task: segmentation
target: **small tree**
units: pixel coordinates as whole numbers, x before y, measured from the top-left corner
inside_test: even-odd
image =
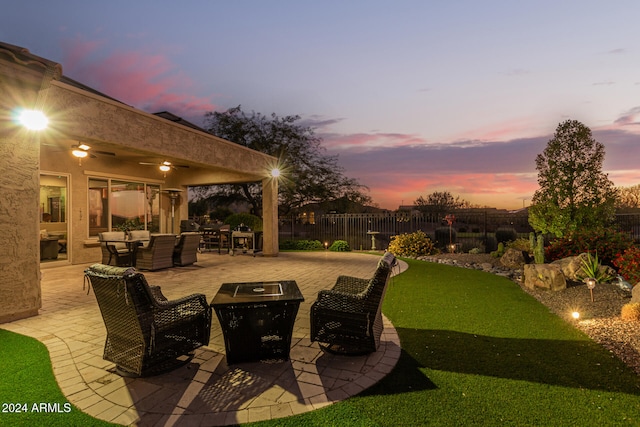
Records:
[[[536,159],[536,168],[538,172],[538,182],[540,187],[534,194],[529,212],[529,222],[536,231],[543,233],[550,233],[560,237],[572,230],[580,228],[596,228],[607,225],[613,218],[616,191],[613,184],[601,170],[605,152],[603,144],[594,140],[590,129],[578,121],[568,120],[559,124],[553,139],[549,141],[543,153],[539,154]]]

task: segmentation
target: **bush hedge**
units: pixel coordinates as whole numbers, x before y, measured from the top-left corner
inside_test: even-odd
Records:
[[[413,233],[408,233],[392,236],[387,250],[397,256],[405,256],[414,257],[434,254],[438,252],[433,243],[425,233],[419,230]]]

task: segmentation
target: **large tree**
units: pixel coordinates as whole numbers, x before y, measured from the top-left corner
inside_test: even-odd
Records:
[[[321,144],[321,139],[315,135],[313,128],[299,124],[300,117],[296,115],[280,117],[274,114],[267,116],[254,112],[247,114],[239,106],[222,112],[209,112],[205,114],[205,129],[215,135],[241,145],[276,157],[283,172],[279,187],[279,205],[281,214],[286,214],[299,207],[308,203],[332,200],[344,197],[354,202],[366,204],[371,203],[371,198],[365,192],[367,188],[351,178],[345,177],[343,168],[338,165],[338,157],[327,154]],[[248,201],[256,213],[260,213],[262,204],[260,183],[247,183],[240,185],[233,185],[199,188],[196,192],[199,198],[222,195],[228,198]]]
[[[543,233],[550,233],[560,237],[577,228],[595,228],[609,224],[613,216],[616,190],[602,169],[605,152],[603,144],[593,139],[590,128],[575,120],[567,120],[559,124],[554,135],[543,152],[536,157],[539,188],[534,194],[529,212],[529,222],[536,231]]]
[[[453,210],[470,206],[469,202],[460,198],[459,196],[454,197],[449,191],[436,191],[427,195],[426,198],[421,196],[414,201],[416,208],[421,212],[442,217],[447,214],[451,213]]]
[[[620,209],[631,209],[640,208],[640,184],[628,187],[617,187],[617,192],[616,207]]]

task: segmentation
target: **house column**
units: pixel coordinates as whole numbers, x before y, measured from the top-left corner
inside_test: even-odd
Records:
[[[279,251],[278,230],[278,183],[277,178],[270,177],[262,180],[263,213],[263,254],[266,256],[277,256]]]

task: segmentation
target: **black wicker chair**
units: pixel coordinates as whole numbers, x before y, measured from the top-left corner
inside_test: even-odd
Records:
[[[364,279],[347,276],[339,276],[332,290],[321,290],[316,301],[312,305],[310,314],[311,320],[311,340],[320,342],[322,348],[333,353],[348,354],[365,354],[373,352],[378,349],[383,328],[381,312],[382,303],[393,267],[396,262],[394,255],[388,252],[379,261],[376,271],[371,279]]]
[[[107,335],[103,358],[116,364],[117,371],[122,375],[131,376],[147,376],[162,373],[187,363],[193,355],[193,350],[209,343],[211,322],[211,309],[204,294],[196,294],[170,301],[164,297],[157,286],[148,286],[144,275],[131,268],[114,267],[101,264],[94,264],[85,270],[85,278],[93,288],[107,331]]]

